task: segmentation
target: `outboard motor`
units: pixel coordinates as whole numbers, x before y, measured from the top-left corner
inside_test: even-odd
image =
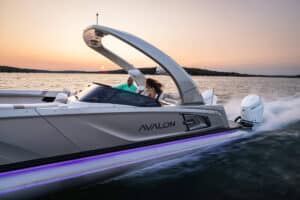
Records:
[[[252,94],[253,95],[249,95],[244,98],[241,103],[241,115],[235,119],[235,122],[237,122],[241,125],[246,128],[250,128],[257,124],[261,123],[263,120],[263,115],[264,107],[262,99],[260,96]]]

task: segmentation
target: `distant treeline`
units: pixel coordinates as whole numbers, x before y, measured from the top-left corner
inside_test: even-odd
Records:
[[[22,73],[87,73],[96,74],[94,73],[101,74],[127,74],[127,72],[122,69],[115,70],[99,71],[91,71],[69,70],[49,70],[35,69],[21,68],[6,66],[0,66],[0,74],[1,72]],[[196,68],[183,67],[187,73],[188,73],[193,76],[224,76],[245,77],[274,77],[295,78],[300,78],[300,75],[291,76],[279,75],[261,75],[245,74],[233,72],[224,72],[209,70],[204,69]],[[139,68],[140,71],[145,74],[151,75],[156,74],[156,70],[155,66],[150,68]]]
[[[6,66],[0,66],[0,74],[1,72],[16,73],[100,73],[96,71],[90,71],[92,72],[86,71],[68,70],[47,70],[37,69],[21,68]]]

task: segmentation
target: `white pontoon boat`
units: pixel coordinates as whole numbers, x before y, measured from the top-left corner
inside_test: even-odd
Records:
[[[223,106],[216,104],[216,98],[212,90],[201,94],[191,77],[175,61],[158,49],[145,41],[129,33],[98,25],[92,25],[83,31],[83,38],[87,46],[111,60],[131,75],[140,90],[145,89],[145,75],[124,59],[115,54],[103,46],[102,39],[108,35],[112,36],[124,42],[143,53],[157,63],[161,69],[170,75],[176,84],[180,95],[179,100],[168,94],[163,94],[159,101],[144,95],[124,91],[98,83],[94,83],[87,89],[75,95],[67,91],[14,91],[4,90],[0,91],[0,197],[7,198],[14,198],[40,194],[72,185],[81,184],[97,179],[109,177],[142,163],[159,159],[167,159],[198,148],[219,144],[238,137],[237,130],[262,122],[263,105],[260,97],[255,95],[247,96],[242,102],[241,116],[234,122],[228,120]]]

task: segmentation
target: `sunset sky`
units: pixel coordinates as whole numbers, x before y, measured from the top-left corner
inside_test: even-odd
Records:
[[[88,26],[95,23],[95,13],[100,12],[100,24],[122,30],[138,36],[154,45],[172,57],[180,64],[186,66],[225,71],[232,71],[256,74],[300,74],[300,0],[294,0],[197,0],[60,0],[0,0],[0,65],[34,68],[78,70],[93,70],[116,69],[115,65],[86,46],[82,38],[82,31]],[[129,61],[138,66],[154,66],[154,63],[124,45],[119,45],[119,42],[108,38],[105,42],[106,46],[114,49],[124,57],[130,57]]]

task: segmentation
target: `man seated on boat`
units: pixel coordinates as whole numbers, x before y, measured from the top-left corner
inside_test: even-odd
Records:
[[[133,80],[133,78],[129,76],[127,80],[127,83],[121,84],[113,87],[115,88],[123,90],[130,92],[136,93],[137,89],[138,88],[134,85]]]

